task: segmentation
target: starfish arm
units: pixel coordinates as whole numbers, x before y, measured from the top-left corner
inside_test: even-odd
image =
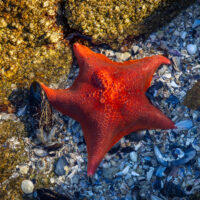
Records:
[[[91,68],[97,67],[96,68],[102,67],[105,65],[107,65],[115,63],[104,55],[99,53],[97,53],[93,51],[87,47],[78,43],[76,43],[73,45],[73,49],[78,62],[78,64],[80,68],[80,74],[81,74],[86,71],[90,71],[90,67]]]
[[[108,152],[110,147],[110,143],[112,140],[112,136],[111,132],[112,132],[111,127],[105,126],[104,127],[97,122],[93,121],[88,121],[87,125],[86,125],[85,121],[83,125],[81,122],[81,126],[83,130],[84,136],[86,142],[87,148],[88,158],[87,171],[87,175],[89,176],[93,176],[97,168],[107,152]]]
[[[127,79],[131,81],[132,80],[134,79],[134,81],[137,80],[136,85],[139,81],[141,85],[142,83],[142,87],[141,89],[145,91],[148,89],[151,83],[153,75],[157,69],[161,64],[170,64],[170,60],[165,57],[161,55],[154,55],[156,56],[146,57],[145,58],[138,60],[132,60],[124,62],[124,64],[127,63],[127,67],[125,64],[124,67],[125,71],[129,70],[129,73]]]
[[[138,117],[137,115],[137,120],[132,127],[130,131],[134,131],[148,129],[174,129],[176,128],[173,122],[167,117],[158,109],[152,105],[146,97],[144,98],[146,98],[143,102],[142,106],[138,107],[137,109]]]
[[[67,115],[75,119],[75,120],[79,120],[82,116],[83,115],[80,108],[80,102],[78,102],[79,98],[77,93],[70,89],[53,89],[46,86],[45,84],[41,83],[40,84],[41,86],[45,92],[49,101],[54,108],[62,113],[62,114]]]
[[[157,69],[161,64],[170,64],[170,60],[165,57],[161,55],[155,55],[155,56],[143,58],[141,61],[141,65],[142,65],[141,69],[143,74],[146,74],[146,77],[144,89],[146,91],[150,86],[152,79],[153,75]]]

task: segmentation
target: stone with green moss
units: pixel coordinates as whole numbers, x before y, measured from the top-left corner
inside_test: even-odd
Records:
[[[195,110],[196,109],[200,109],[200,81],[198,81],[187,93],[185,98],[183,104],[188,107]]]
[[[137,36],[143,33],[149,32],[169,21],[171,19],[183,8],[185,8],[195,0],[187,1],[189,0],[120,0],[68,0],[65,5],[66,15],[67,20],[70,27],[81,32],[86,35],[91,36],[94,42],[99,43],[106,43],[115,48],[119,48],[122,44],[124,40],[130,36]]]
[[[72,59],[72,55],[70,47],[67,41],[64,40],[63,33],[63,28],[59,22],[59,0],[28,0],[30,1],[22,0],[10,0],[4,1],[0,0],[0,55],[1,53],[0,62],[0,112],[9,103],[8,98],[16,88],[28,88],[34,79],[48,83],[58,83],[60,79],[68,74]]]

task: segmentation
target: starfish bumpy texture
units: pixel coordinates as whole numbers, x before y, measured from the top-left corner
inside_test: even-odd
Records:
[[[170,61],[166,58],[160,55],[158,55],[137,60],[131,60],[123,62],[115,62],[103,55],[92,51],[87,47],[77,43],[75,43],[73,47],[74,52],[77,59],[80,70],[79,74],[73,85],[67,89],[53,89],[49,88],[42,83],[40,84],[46,94],[48,99],[52,106],[63,114],[71,117],[80,123],[83,131],[87,147],[88,157],[88,161],[87,172],[88,176],[92,176],[105,155],[122,137],[135,131],[147,129],[171,129],[176,128],[173,122],[169,119],[150,103],[145,94],[150,85],[154,73],[161,64],[170,64]]]

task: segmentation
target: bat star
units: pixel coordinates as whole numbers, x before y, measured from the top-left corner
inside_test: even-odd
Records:
[[[49,88],[42,83],[40,84],[46,94],[48,99],[52,106],[63,114],[68,116],[78,121],[82,128],[87,147],[88,156],[87,175],[90,176],[94,175],[95,171],[107,152],[124,136],[139,130],[150,129],[172,129],[176,128],[173,122],[152,105],[145,94],[150,85],[154,73],[161,64],[170,64],[169,60],[163,56],[159,55],[136,60],[131,60],[123,62],[114,62],[102,54],[96,53],[89,49],[89,48],[78,43],[75,43],[73,47],[74,52],[77,59],[80,70],[79,74],[72,86],[67,89],[53,89]]]

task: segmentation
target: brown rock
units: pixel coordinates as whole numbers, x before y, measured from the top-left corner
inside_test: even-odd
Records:
[[[198,81],[187,93],[183,103],[184,105],[192,109],[199,109],[200,107],[200,81]]]

